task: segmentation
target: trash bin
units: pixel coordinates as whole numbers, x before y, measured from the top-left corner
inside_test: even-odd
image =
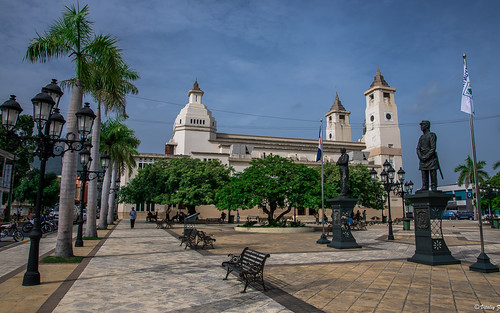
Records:
[[[411,219],[408,218],[404,218],[403,221],[403,230],[410,230],[410,223]]]
[[[383,216],[382,219],[382,223],[387,223],[387,216]]]
[[[234,215],[229,215],[228,219],[228,223],[232,223],[230,224],[234,223]]]
[[[500,218],[493,218],[492,221],[493,228],[499,229],[499,222]]]

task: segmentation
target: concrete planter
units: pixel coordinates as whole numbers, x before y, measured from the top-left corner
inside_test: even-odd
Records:
[[[270,227],[234,227],[235,231],[243,232],[258,233],[274,233],[278,234],[287,233],[297,233],[314,232],[314,228],[312,227],[278,227],[274,228]]]

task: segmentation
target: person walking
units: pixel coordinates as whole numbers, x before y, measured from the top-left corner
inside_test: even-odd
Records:
[[[130,212],[129,211],[130,219],[130,224],[132,230],[134,227],[137,214],[137,212],[136,212],[134,207],[133,206]]]

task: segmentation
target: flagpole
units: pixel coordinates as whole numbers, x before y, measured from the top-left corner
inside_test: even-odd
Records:
[[[473,117],[471,113],[467,113],[469,114],[469,121],[470,131],[472,150],[473,160],[474,176],[476,199],[476,204],[477,214],[479,221],[480,238],[481,248],[481,253],[477,258],[477,262],[469,266],[469,270],[485,273],[494,272],[498,272],[499,268],[492,264],[489,258],[484,251],[484,240],[482,218],[480,202],[480,197],[478,177],[477,170],[477,163],[474,132]],[[463,61],[464,67],[466,70],[467,64],[466,55],[464,52],[463,57]]]
[[[321,163],[321,195],[322,217],[322,233],[321,237],[317,241],[318,244],[326,244],[330,243],[325,233],[325,221],[324,216],[325,218],[324,197],[324,169],[323,167],[324,163],[323,154],[324,156],[323,149],[323,143],[322,139],[323,131],[323,119],[321,119],[320,135]]]

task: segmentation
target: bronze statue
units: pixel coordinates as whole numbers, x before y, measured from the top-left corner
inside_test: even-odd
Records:
[[[340,179],[341,191],[341,196],[346,196],[348,192],[348,186],[347,186],[349,178],[349,169],[348,165],[349,161],[349,155],[345,153],[347,152],[345,148],[341,148],[341,155],[338,160],[336,164],[339,166]]]
[[[438,168],[441,171],[437,154],[436,150],[436,146],[437,138],[436,134],[430,131],[430,122],[425,120],[420,123],[421,131],[422,129],[423,135],[420,136],[417,148],[417,154],[420,161],[419,166],[419,170],[421,171],[422,179],[422,188],[419,190],[425,191],[429,189],[429,176],[430,174],[431,186],[431,191],[437,191],[437,172]]]

